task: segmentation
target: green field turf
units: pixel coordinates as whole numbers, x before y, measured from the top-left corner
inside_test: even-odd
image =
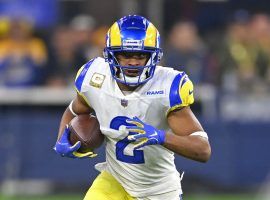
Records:
[[[230,194],[226,194],[210,195],[203,194],[201,195],[184,196],[184,200],[255,200],[255,199],[252,195],[242,194],[233,194],[235,195]],[[39,197],[40,196],[30,196],[20,197],[16,196],[12,197],[2,196],[0,194],[0,199],[3,200],[82,200],[84,196],[80,195],[55,195]]]

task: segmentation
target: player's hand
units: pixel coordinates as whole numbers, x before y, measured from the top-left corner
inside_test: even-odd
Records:
[[[97,156],[97,154],[95,154],[92,152],[81,153],[77,151],[80,147],[81,146],[81,142],[80,141],[76,142],[73,146],[70,142],[68,138],[69,138],[70,130],[68,126],[67,125],[61,137],[56,143],[53,149],[60,155],[64,157],[75,158],[91,158]]]
[[[156,128],[152,126],[141,121],[138,117],[134,117],[133,119],[129,119],[128,118],[127,123],[133,124],[136,126],[127,126],[126,128],[129,132],[130,133],[136,133],[136,134],[128,136],[128,140],[137,142],[138,141],[139,143],[135,145],[134,149],[138,149],[145,146],[150,145],[154,145],[158,144],[160,145],[164,144],[165,140],[165,131],[156,129]]]

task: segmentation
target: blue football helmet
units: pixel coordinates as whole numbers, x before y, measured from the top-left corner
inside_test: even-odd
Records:
[[[117,81],[130,86],[136,86],[145,83],[153,77],[156,65],[159,63],[163,55],[162,50],[160,47],[160,35],[158,31],[152,23],[145,18],[141,16],[135,15],[129,15],[120,19],[112,25],[108,32],[106,36],[106,46],[104,49],[104,58],[109,64],[113,78]],[[146,53],[150,55],[148,60],[145,66],[124,66],[120,65],[116,57],[116,53],[127,52]],[[138,76],[132,77],[125,74],[125,69],[133,69],[138,70]]]

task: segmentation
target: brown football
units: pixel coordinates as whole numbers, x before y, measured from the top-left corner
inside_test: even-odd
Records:
[[[104,136],[101,132],[100,127],[100,125],[96,117],[92,115],[84,114],[83,115],[79,115],[72,119],[69,124],[70,130],[70,137],[69,139],[72,145],[76,143],[77,141],[81,141],[81,146],[78,151],[79,152],[83,153],[91,151],[101,146],[104,140]]]

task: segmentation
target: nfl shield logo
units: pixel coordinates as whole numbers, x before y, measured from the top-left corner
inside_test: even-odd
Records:
[[[124,99],[121,99],[121,104],[123,107],[127,107],[128,103],[128,100]]]

